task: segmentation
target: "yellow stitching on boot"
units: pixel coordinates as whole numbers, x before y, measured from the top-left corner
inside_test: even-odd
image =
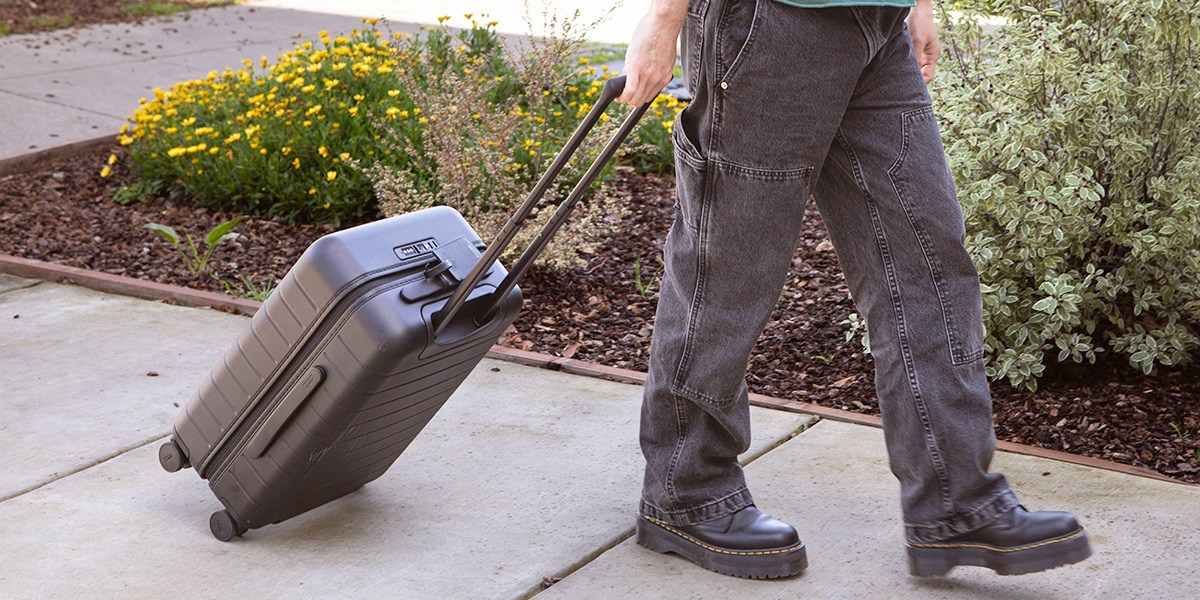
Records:
[[[643,519],[672,533],[677,536],[705,549],[714,552],[725,554],[747,556],[781,554],[793,551],[803,546],[802,542],[790,547],[778,550],[762,551],[734,551],[726,550],[710,546],[687,534],[677,530],[665,523],[650,517],[643,515]]]
[[[1001,552],[1014,552],[1039,548],[1071,540],[1080,537],[1084,535],[1084,531],[1081,529],[1075,532],[1060,538],[1045,541],[1031,545],[1011,548],[1003,548],[977,543],[909,543],[909,547],[928,548],[977,548]]]

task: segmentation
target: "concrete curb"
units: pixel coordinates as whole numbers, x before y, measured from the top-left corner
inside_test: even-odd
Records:
[[[113,132],[94,137],[84,138],[48,148],[18,153],[0,157],[0,176],[9,175],[42,162],[52,160],[69,157],[82,152],[107,145],[117,143],[116,138],[120,132]]]
[[[212,308],[223,311],[252,316],[262,304],[256,301],[231,297],[216,293],[175,286],[0,254],[0,273],[77,285],[98,291],[201,308]],[[573,359],[495,345],[488,353],[489,357],[519,364],[624,383],[643,385],[647,376],[642,372],[602,365]],[[1188,486],[1192,485],[1175,480],[1148,469],[1105,460],[1005,441],[997,441],[997,450],[1096,468]],[[758,394],[750,394],[750,403],[755,406],[802,414],[882,429],[882,419],[877,416],[861,414],[802,402],[775,398]]]
[[[163,284],[41,261],[0,254],[0,272],[16,276],[77,285],[97,291],[157,301],[162,301],[189,307],[208,308],[250,316],[258,310],[260,303],[250,300],[230,297],[221,294],[172,285]]]

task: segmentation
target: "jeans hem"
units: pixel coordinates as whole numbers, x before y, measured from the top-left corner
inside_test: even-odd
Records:
[[[714,520],[734,513],[754,503],[748,488],[743,488],[738,491],[721,499],[696,507],[673,510],[666,510],[653,505],[645,499],[641,500],[639,510],[642,515],[662,521],[670,525],[681,526],[688,526]]]
[[[918,543],[935,543],[980,529],[1016,508],[1019,502],[1014,493],[1009,489],[1005,489],[977,508],[965,514],[957,514],[937,523],[917,524],[905,523],[906,541]]]

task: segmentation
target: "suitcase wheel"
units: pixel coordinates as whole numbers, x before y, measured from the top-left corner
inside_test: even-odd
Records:
[[[191,466],[188,461],[180,446],[172,439],[160,446],[158,454],[160,464],[167,472],[176,472],[184,468]]]
[[[222,510],[213,513],[210,517],[209,523],[211,531],[216,538],[221,541],[227,542],[245,533],[248,529],[242,525],[238,524],[231,514],[228,510]]]

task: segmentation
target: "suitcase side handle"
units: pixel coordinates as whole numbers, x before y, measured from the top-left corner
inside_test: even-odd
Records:
[[[434,337],[439,336],[464,304],[467,297],[515,237],[522,225],[613,100],[624,91],[626,77],[622,75],[605,81],[598,99],[531,191],[519,206],[442,309],[434,315]],[[513,288],[544,249],[604,167],[627,137],[650,106],[649,101],[630,112],[618,130],[605,146],[587,171],[519,259],[489,300],[491,306],[481,313],[481,320],[486,320],[502,300]]]

